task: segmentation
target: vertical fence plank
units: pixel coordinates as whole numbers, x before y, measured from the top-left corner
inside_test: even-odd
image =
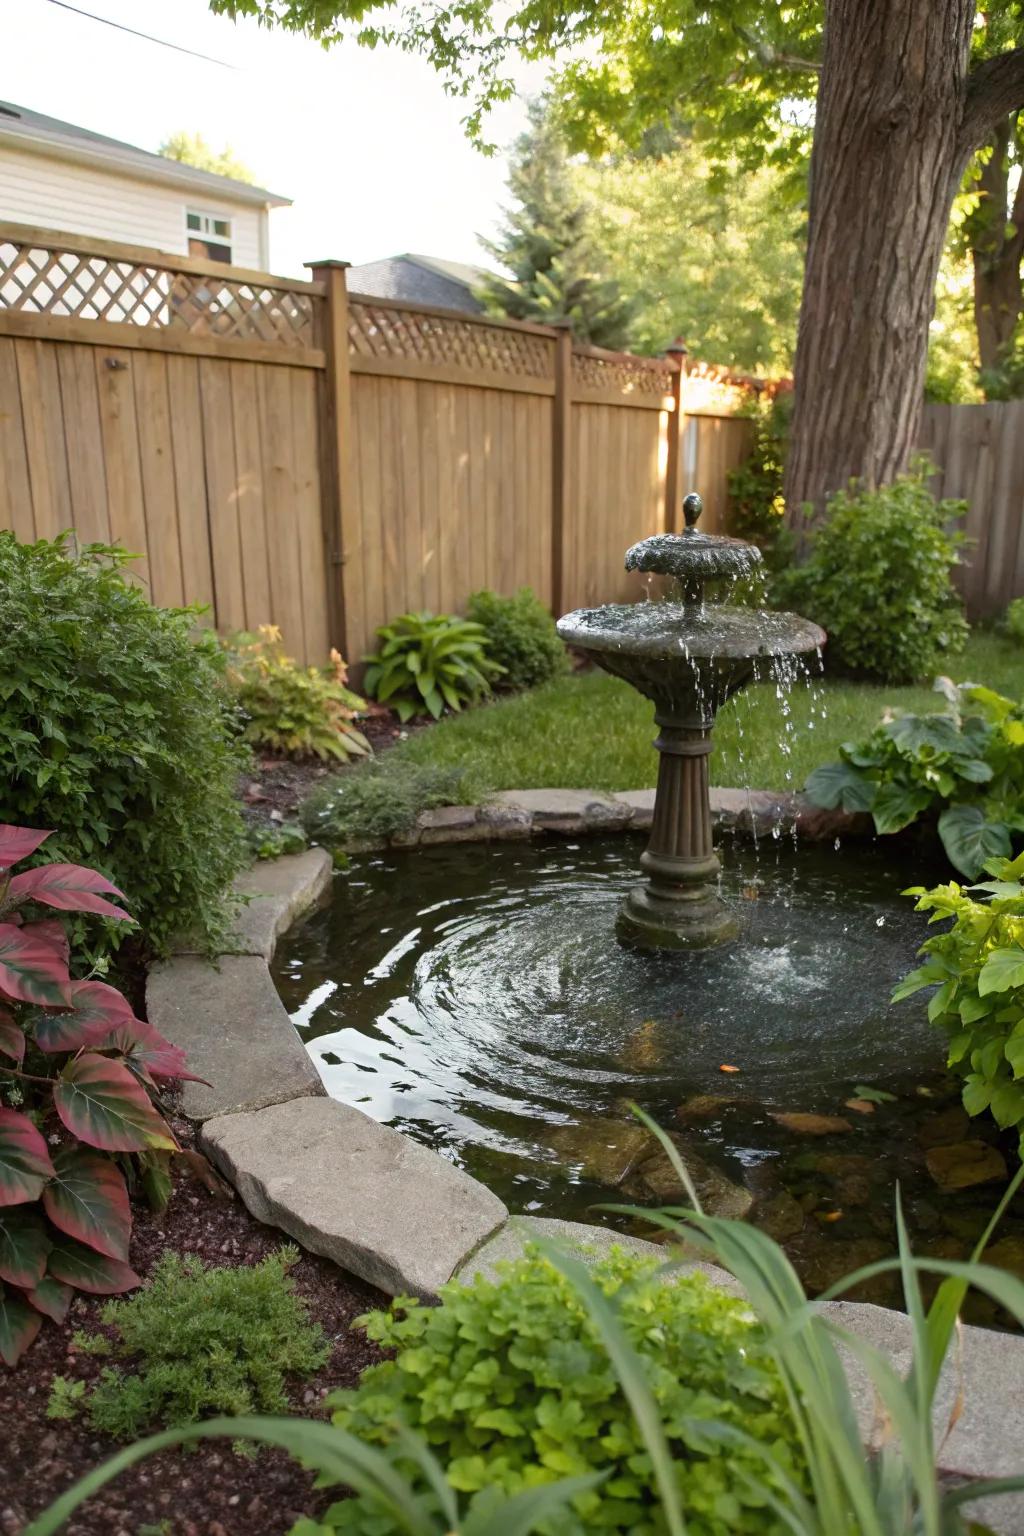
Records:
[[[205,469],[204,434],[199,358],[168,356],[166,360],[167,385],[182,582],[186,601],[203,605],[208,609],[199,622],[206,624],[217,624],[208,499]]]
[[[297,537],[294,508],[291,520],[278,522],[272,537],[268,529],[258,428],[258,401],[255,365],[247,362],[230,363],[231,427],[234,439],[236,488],[235,497],[246,629],[252,631],[271,621],[270,561],[273,556],[270,543]]]
[[[311,593],[308,612],[303,588],[299,543],[296,530],[296,457],[288,369],[268,367],[258,370],[256,406],[258,415],[260,462],[264,509],[271,540],[271,553],[269,565],[270,604],[266,619],[280,627],[287,652],[306,661],[325,659],[323,651],[313,654],[314,630],[306,628],[315,613],[326,608],[326,593],[322,588]]]
[[[238,515],[238,490],[231,390],[231,362],[204,357],[199,364],[204,454],[216,618],[218,627],[228,631],[241,630],[247,625]]]
[[[107,490],[107,503],[111,540],[139,556],[128,568],[128,573],[145,586],[151,598],[152,593],[139,447],[139,427],[135,406],[134,381],[134,357],[127,351],[92,348],[102,437],[102,448]]]
[[[167,358],[159,353],[136,352],[133,357],[132,372],[137,428],[142,499],[145,511],[151,597],[159,605],[178,606],[195,598],[185,581],[182,566],[172,428],[168,387]]]
[[[71,525],[72,517],[62,405],[54,344],[32,339],[19,339],[14,342],[25,444],[31,493],[31,512],[35,537],[52,539]]]
[[[12,529],[21,541],[32,541],[35,536],[35,521],[16,354],[14,340],[0,337],[0,525]]]
[[[63,413],[73,523],[80,541],[110,541],[110,527],[108,513],[106,467],[104,461],[95,368],[94,350],[90,345],[61,344],[58,353],[58,367]]]
[[[304,660],[311,665],[323,665],[334,642],[331,632],[328,597],[330,575],[325,563],[326,553],[322,524],[322,493],[318,447],[318,405],[315,376],[304,370],[281,368],[273,370],[284,375],[284,385],[291,394],[291,427],[294,446],[294,500],[291,518],[278,515],[268,523],[272,564],[280,557],[285,544],[297,542],[304,615]],[[351,477],[348,506],[352,506]]]
[[[353,416],[349,334],[349,312],[345,274],[348,262],[333,261],[309,264],[314,280],[324,284],[325,295],[315,309],[315,334],[327,357],[321,381],[319,427],[320,475],[323,521],[324,564],[327,581],[327,606],[331,643],[347,655],[347,629],[345,567],[346,520],[354,514],[354,493],[352,443]]]

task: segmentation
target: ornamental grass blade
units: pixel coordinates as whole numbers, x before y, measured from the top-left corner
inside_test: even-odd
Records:
[[[395,1531],[406,1536],[443,1536],[443,1527],[424,1510],[422,1502],[384,1451],[364,1445],[352,1436],[332,1426],[301,1419],[228,1417],[166,1431],[126,1448],[76,1483],[28,1527],[23,1536],[54,1536],[80,1505],[123,1471],[159,1451],[198,1440],[220,1438],[249,1440],[279,1447],[328,1478],[376,1499],[393,1518]]]
[[[638,1356],[625,1334],[616,1308],[593,1281],[585,1264],[567,1254],[556,1245],[536,1238],[537,1246],[551,1264],[566,1276],[586,1308],[603,1342],[641,1433],[654,1470],[654,1477],[669,1536],[687,1536],[672,1456],[662,1426],[660,1412]]]
[[[607,1477],[608,1473],[597,1473],[567,1479],[522,1491],[516,1494],[484,1501],[460,1523],[451,1527],[462,1536],[530,1536],[540,1523],[566,1510],[576,1496],[598,1487]]]
[[[78,1146],[62,1147],[54,1156],[54,1177],[43,1191],[42,1202],[46,1214],[55,1227],[77,1241],[113,1259],[127,1261],[131,1228],[131,1214],[127,1187],[123,1175],[111,1158]]]
[[[67,1062],[53,1089],[54,1104],[64,1125],[80,1141],[104,1151],[138,1152],[153,1148],[176,1150],[177,1144],[164,1121],[152,1105],[144,1089],[124,1064],[93,1052],[87,1052]]]
[[[21,1357],[34,1341],[42,1326],[42,1317],[22,1300],[20,1296],[0,1285],[0,1358],[10,1368],[16,1366]]]
[[[39,1198],[47,1181],[53,1176],[54,1168],[45,1139],[29,1117],[17,1110],[0,1106],[0,1208],[34,1201]]]

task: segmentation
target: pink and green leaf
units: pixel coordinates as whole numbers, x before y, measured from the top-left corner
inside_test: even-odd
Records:
[[[52,1319],[55,1323],[60,1324],[65,1320],[74,1293],[71,1287],[46,1274],[35,1288],[26,1293],[26,1300],[37,1311]]]
[[[100,1050],[116,1050],[124,1057],[127,1065],[145,1082],[160,1078],[205,1082],[187,1070],[187,1058],[184,1050],[168,1041],[148,1022],[132,1018],[127,1022],[120,1025],[95,1046]]]
[[[66,1128],[80,1141],[104,1151],[138,1152],[151,1148],[176,1149],[176,1143],[166,1124],[151,1103],[144,1089],[127,1067],[120,1062],[92,1052],[86,1052],[68,1062],[54,1086],[53,1095],[57,1111]]]
[[[6,1289],[0,1284],[0,1357],[8,1367],[13,1368],[34,1341],[43,1323],[40,1314],[25,1304],[19,1295]]]
[[[14,1209],[0,1213],[0,1281],[32,1290],[42,1280],[47,1268],[47,1262],[52,1246],[43,1220],[34,1210]]]
[[[65,1008],[71,1006],[70,983],[66,965],[54,946],[36,936],[33,925],[21,927],[11,923],[0,923],[0,993],[12,999],[48,1008]]]
[[[0,1053],[6,1056],[20,1066],[24,1058],[26,1041],[24,1033],[12,1015],[4,1009],[0,1009]]]
[[[64,1236],[60,1236],[54,1242],[48,1261],[49,1276],[83,1291],[103,1295],[116,1294],[133,1288],[141,1283],[139,1276],[124,1262],[101,1254]]]
[[[107,893],[123,900],[123,893],[98,872],[75,864],[55,863],[37,867],[11,878],[7,899],[17,903],[29,900],[67,911],[82,911],[131,922],[130,915],[104,898]]]
[[[31,855],[52,832],[18,827],[7,824],[0,824],[0,869],[5,869]]]
[[[39,1016],[35,1024],[34,1033],[36,1043],[43,1052],[76,1051],[95,1044],[113,1029],[133,1019],[132,1009],[126,999],[114,988],[100,981],[72,981],[70,985],[72,1012]]]
[[[45,1139],[28,1116],[12,1108],[0,1107],[0,1208],[14,1206],[38,1200],[47,1182],[55,1173]]]
[[[60,919],[53,918],[34,922],[29,926],[32,936],[47,944],[56,951],[64,966],[68,967],[70,956],[70,946],[67,934]]]
[[[62,1148],[54,1157],[55,1176],[42,1193],[43,1207],[52,1224],[62,1232],[91,1248],[114,1259],[127,1260],[131,1227],[131,1215],[127,1188],[121,1172],[110,1158],[77,1146]]]

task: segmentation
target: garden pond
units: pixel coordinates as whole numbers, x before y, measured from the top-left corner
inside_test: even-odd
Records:
[[[794,846],[788,839],[730,840],[720,889],[742,918],[742,937],[730,946],[702,951],[639,953],[614,940],[615,910],[636,878],[638,839],[623,835],[581,841],[459,845],[362,857],[334,882],[333,901],[283,940],[274,967],[277,986],[332,1095],[422,1141],[487,1183],[515,1211],[609,1224],[654,1237],[641,1218],[602,1211],[605,1204],[658,1205],[684,1199],[669,1159],[630,1115],[634,1101],[671,1132],[711,1212],[748,1217],[782,1242],[811,1293],[895,1249],[894,1194],[898,1183],[916,1252],[944,1258],[966,1258],[1006,1184],[1009,1147],[986,1117],[969,1123],[921,997],[892,1006],[891,988],[911,967],[927,928],[903,888],[948,877],[896,843]],[[1024,1274],[1024,1200],[1003,1221],[991,1258]],[[858,1298],[899,1305],[895,1286],[880,1278],[858,1292]],[[970,1321],[999,1323],[989,1303],[977,1300]]]

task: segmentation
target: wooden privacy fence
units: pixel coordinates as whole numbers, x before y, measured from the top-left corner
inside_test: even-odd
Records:
[[[568,332],[347,294],[343,263],[313,263],[309,282],[15,225],[0,225],[0,524],[27,540],[74,528],[80,540],[120,542],[142,555],[137,571],[158,603],[204,602],[223,631],[277,622],[296,655],[321,662],[331,643],[355,659],[372,645],[375,626],[410,608],[457,609],[480,586],[508,592],[528,583],[557,611],[636,592],[621,563],[629,542],[679,525],[682,493],[695,485],[705,496],[707,529],[724,524],[727,473],[747,451],[750,428],[746,420],[687,411],[685,356],[649,359],[573,346]]]
[[[1024,399],[975,405],[926,405],[918,444],[932,459],[939,470],[932,483],[936,495],[967,500],[968,512],[963,527],[971,541],[962,554],[962,565],[957,577],[970,619],[998,617],[1012,598],[1024,594]]]

